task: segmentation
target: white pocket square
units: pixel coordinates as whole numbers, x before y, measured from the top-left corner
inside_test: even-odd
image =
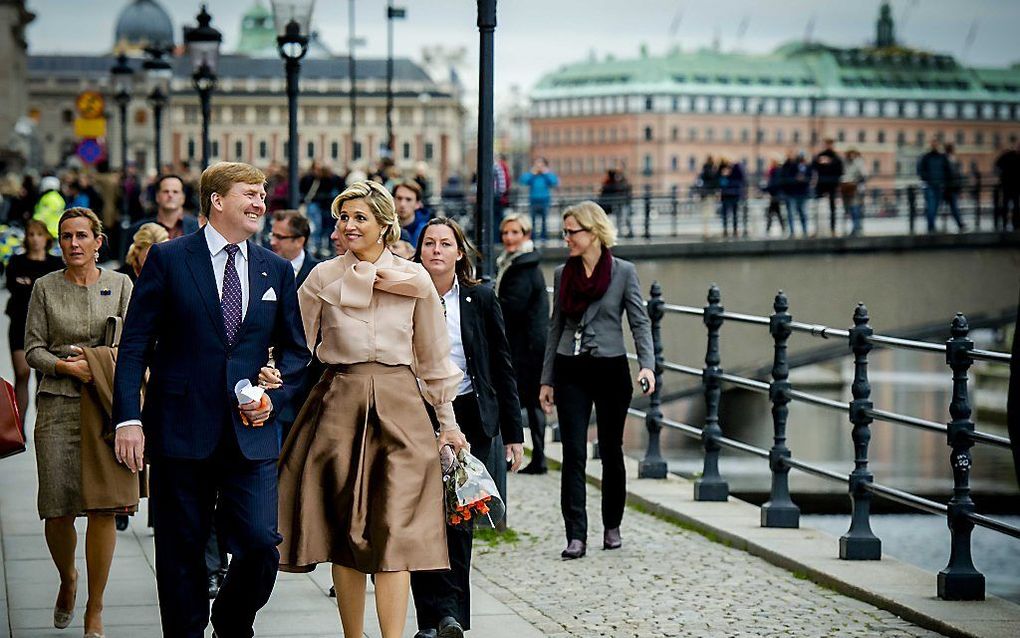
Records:
[[[269,288],[265,293],[262,298],[263,301],[277,301],[277,296],[274,288]]]

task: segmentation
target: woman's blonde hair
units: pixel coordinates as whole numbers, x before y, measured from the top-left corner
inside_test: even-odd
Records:
[[[614,226],[605,212],[597,203],[590,201],[583,201],[564,210],[562,214],[563,221],[572,216],[582,228],[592,233],[605,247],[610,248],[616,244],[617,232]]]
[[[401,228],[395,210],[394,198],[383,185],[373,181],[364,180],[353,183],[335,198],[331,206],[332,216],[338,220],[344,202],[355,200],[363,200],[372,212],[377,222],[382,228],[382,240],[385,245],[391,245],[400,239]]]
[[[499,228],[500,232],[502,232],[506,223],[515,222],[519,224],[524,235],[527,236],[531,234],[533,228],[531,223],[530,216],[519,213],[510,213],[504,217],[500,223]]]
[[[163,242],[169,240],[169,234],[165,227],[157,223],[151,222],[142,225],[133,237],[133,242],[129,249],[124,261],[137,271],[140,270],[141,265],[139,262],[142,254],[150,247],[154,244]]]

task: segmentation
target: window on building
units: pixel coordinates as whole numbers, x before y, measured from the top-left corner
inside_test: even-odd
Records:
[[[231,106],[231,119],[232,123],[237,124],[242,124],[246,123],[246,113],[247,109],[243,106]]]
[[[679,157],[675,155],[671,157],[671,170],[676,172],[679,168]]]
[[[906,133],[903,131],[898,131],[896,137],[896,141],[897,145],[902,146],[906,145]]]
[[[740,140],[743,144],[749,142],[750,136],[750,131],[746,128],[742,128],[740,134]]]
[[[616,142],[617,138],[617,129],[612,127],[609,131],[609,138],[610,142]]]
[[[332,141],[330,147],[330,155],[331,159],[336,160],[339,158],[339,143],[336,141]]]
[[[196,144],[194,138],[189,138],[187,145],[187,154],[188,158],[194,158],[196,155]]]
[[[842,143],[846,142],[846,134],[844,130],[840,128],[837,132],[837,142]]]
[[[73,123],[75,118],[73,110],[69,109],[63,109],[61,119],[64,124],[69,124]]]
[[[691,155],[688,160],[688,172],[697,172],[697,158],[693,155]]]
[[[976,131],[974,134],[974,144],[977,146],[984,146],[984,131]]]
[[[652,155],[646,154],[643,158],[642,166],[642,170],[645,175],[651,175],[653,171],[653,160]]]
[[[219,152],[219,144],[218,140],[210,140],[210,155],[213,157],[219,157],[220,153]]]
[[[268,146],[267,141],[263,140],[259,142],[258,151],[260,159],[267,159],[268,155]]]
[[[234,153],[235,161],[243,161],[243,143],[240,141],[235,141],[234,148]]]
[[[430,142],[426,142],[424,145],[424,159],[426,162],[434,160],[434,145]]]
[[[797,144],[801,143],[801,131],[799,130],[794,130],[792,134],[792,143]]]
[[[408,142],[404,142],[402,145],[402,153],[403,159],[411,159],[411,144]]]
[[[255,109],[256,124],[265,125],[270,124],[270,107],[266,106],[256,106]]]
[[[925,132],[922,130],[918,130],[916,133],[915,142],[916,146],[923,146],[925,143]]]
[[[646,96],[645,101],[645,111],[652,111],[654,107],[654,101],[652,96]]]
[[[676,142],[679,138],[679,128],[677,127],[672,127],[671,132],[671,140]]]
[[[710,127],[705,130],[705,140],[710,142],[713,141],[714,137],[714,129]]]
[[[697,141],[698,136],[697,129],[692,127],[688,131],[688,141],[692,142]]]
[[[881,161],[877,159],[872,161],[872,175],[881,175]]]
[[[342,120],[343,108],[336,106],[330,106],[327,110],[327,122],[333,125],[340,124]]]
[[[993,149],[998,150],[1002,147],[1002,136],[1000,132],[993,133],[992,142]]]
[[[644,137],[645,141],[653,141],[653,131],[652,127],[646,126],[644,129]]]
[[[776,144],[784,144],[784,133],[782,129],[777,129],[775,135],[775,140]]]
[[[148,121],[148,114],[149,112],[147,108],[140,108],[135,110],[134,115],[134,124],[139,126],[146,125]],[[66,109],[64,118],[67,123],[73,122],[73,112]]]
[[[857,142],[860,143],[865,143],[867,138],[866,131],[864,130],[859,130],[857,136]]]
[[[963,145],[965,142],[965,134],[963,130],[956,130],[954,138],[956,145]]]
[[[183,119],[185,124],[197,124],[199,121],[199,107],[191,105],[186,105],[183,110]]]
[[[723,131],[723,138],[725,142],[732,142],[733,138],[733,130],[727,127]]]
[[[362,146],[361,142],[356,141],[352,143],[352,159],[357,160],[361,159],[362,155]]]
[[[886,135],[884,130],[879,130],[876,135],[876,139],[877,143],[882,144],[884,144],[886,140]]]
[[[765,133],[764,129],[760,128],[759,127],[756,131],[756,143],[760,143],[759,144],[764,142]]]

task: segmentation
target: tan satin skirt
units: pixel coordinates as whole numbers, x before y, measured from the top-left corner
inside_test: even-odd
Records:
[[[441,473],[436,439],[416,381],[409,367],[364,363],[331,367],[312,390],[292,428],[281,453],[279,483],[280,570],[291,572],[310,572],[318,563],[334,563],[366,573],[449,569]]]

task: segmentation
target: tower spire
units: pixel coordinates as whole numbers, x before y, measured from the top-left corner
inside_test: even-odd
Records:
[[[879,48],[891,47],[896,45],[895,34],[895,28],[890,5],[888,1],[884,1],[881,6],[880,13],[877,23],[877,29],[875,46]]]

